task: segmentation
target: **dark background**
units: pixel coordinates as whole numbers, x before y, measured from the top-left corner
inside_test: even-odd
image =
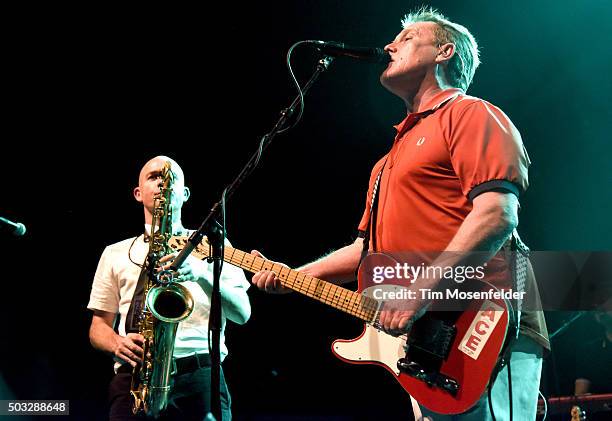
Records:
[[[3,234],[1,371],[4,397],[24,399],[70,399],[73,417],[104,419],[106,386],[112,374],[110,358],[92,349],[87,338],[91,316],[86,307],[97,262],[104,246],[141,232],[143,212],[131,195],[141,165],[156,154],[170,155],[182,165],[193,196],[183,210],[184,225],[195,228],[254,150],[296,93],[287,73],[284,56],[293,42],[306,39],[339,40],[355,45],[384,46],[401,30],[400,20],[416,1],[354,1],[226,2],[193,9],[114,6],[47,8],[32,5],[3,13],[2,153],[0,215],[26,224],[28,233],[18,240]],[[525,241],[535,250],[610,250],[612,202],[610,187],[612,60],[608,27],[612,8],[607,1],[429,2],[472,31],[479,43],[483,62],[468,93],[486,99],[503,109],[518,127],[531,157],[530,188],[522,198],[520,231]],[[406,115],[403,103],[378,85],[381,67],[338,58],[307,95],[303,119],[293,131],[278,137],[265,154],[260,167],[227,204],[228,237],[241,250],[259,249],[270,258],[296,266],[352,241],[362,212],[370,167],[390,146],[394,125]],[[410,400],[383,368],[348,366],[333,357],[329,348],[332,338],[357,336],[362,329],[356,320],[298,296],[268,296],[251,289],[252,317],[246,326],[228,326],[226,339],[231,353],[224,366],[233,397],[234,414],[238,419],[356,419],[405,417]],[[546,359],[543,390],[548,395],[571,393],[572,346],[597,329],[589,315],[555,338],[553,356]],[[302,46],[295,50],[293,62],[299,79],[304,83],[316,63],[317,55]],[[572,314],[550,312],[547,316],[552,331]]]

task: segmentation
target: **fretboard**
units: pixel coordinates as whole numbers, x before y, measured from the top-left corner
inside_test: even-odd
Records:
[[[253,273],[263,270],[273,271],[280,280],[281,285],[285,287],[314,299],[370,323],[374,321],[377,315],[379,302],[374,299],[325,281],[291,269],[282,265],[231,247],[224,247],[224,261]],[[201,259],[209,257],[209,246],[205,240],[191,252]],[[187,242],[187,237],[173,236],[169,243],[170,247],[178,251],[184,247]]]
[[[263,270],[273,271],[280,280],[281,285],[309,297],[368,322],[374,321],[378,307],[378,301],[361,294],[291,269],[287,267],[233,248],[225,247],[224,260],[229,263],[253,273]]]

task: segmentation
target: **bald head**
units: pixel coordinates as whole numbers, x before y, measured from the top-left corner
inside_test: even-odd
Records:
[[[160,155],[153,158],[148,161],[142,168],[139,175],[138,185],[141,186],[143,182],[152,171],[160,171],[168,160],[171,164],[171,169],[173,174],[175,178],[175,183],[179,183],[184,186],[184,175],[183,171],[176,161],[169,157]]]
[[[145,212],[145,222],[150,223],[152,213],[154,205],[155,197],[159,192],[160,178],[166,161],[171,163],[171,170],[174,176],[174,180],[172,186],[172,198],[173,218],[178,218],[177,223],[180,218],[182,205],[189,199],[190,192],[184,183],[184,174],[181,168],[176,161],[166,156],[156,156],[148,161],[142,168],[139,175],[138,186],[134,190],[134,196],[137,201],[143,204]]]

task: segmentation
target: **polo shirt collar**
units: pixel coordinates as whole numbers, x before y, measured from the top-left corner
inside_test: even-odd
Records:
[[[418,112],[409,113],[405,119],[394,127],[398,132],[402,132],[405,126],[411,122],[419,119],[435,111],[449,100],[460,94],[464,93],[462,89],[456,88],[448,88],[437,93],[424,103],[422,103]]]
[[[464,92],[462,89],[456,88],[451,88],[440,91],[430,98],[425,102],[420,104],[420,108],[418,112],[412,114],[422,114],[429,111],[435,111],[443,104],[448,100]]]

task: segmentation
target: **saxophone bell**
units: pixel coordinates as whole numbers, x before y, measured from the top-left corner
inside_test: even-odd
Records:
[[[162,322],[173,323],[177,323],[185,319],[192,313],[194,306],[194,302],[192,294],[184,286],[174,282],[169,284],[152,287],[148,292],[146,298],[146,303],[149,310],[154,317]]]

